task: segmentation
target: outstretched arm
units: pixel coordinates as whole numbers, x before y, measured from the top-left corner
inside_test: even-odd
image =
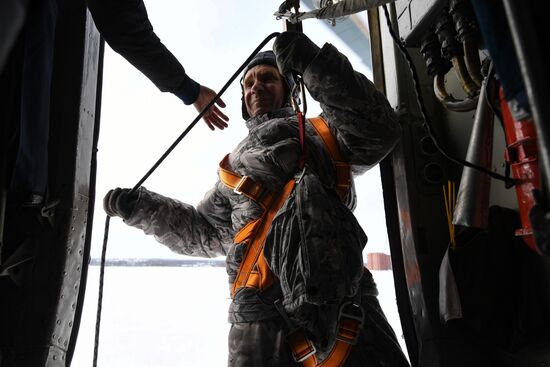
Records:
[[[303,75],[304,81],[312,97],[320,103],[329,124],[339,143],[342,152],[353,167],[355,173],[363,172],[376,164],[391,151],[399,139],[401,130],[397,118],[387,100],[363,74],[354,71],[348,59],[333,46],[327,43],[321,49],[301,33],[285,32],[275,40],[274,49],[280,69],[284,72],[293,72]]]
[[[230,119],[222,112],[221,112],[218,106],[224,108],[226,105],[220,97],[216,102],[203,117],[203,119],[207,125],[211,130],[215,130],[217,128],[222,130],[228,126],[227,121]],[[200,113],[215,97],[217,93],[205,86],[201,86],[199,94],[194,104],[195,108]]]
[[[155,239],[177,253],[193,256],[206,257],[214,257],[226,254],[227,246],[231,245],[233,234],[229,220],[230,209],[222,196],[214,189],[206,195],[205,200],[216,203],[216,207],[213,211],[216,216],[205,215],[198,211],[192,206],[147,190],[141,186],[135,193],[131,193],[129,189],[117,189],[109,191],[104,200],[104,208],[108,215],[122,217],[126,224],[143,230],[146,234],[153,235]]]
[[[145,6],[142,0],[87,0],[88,6],[99,31],[113,50],[121,55],[146,76],[162,91],[173,93],[187,105],[193,104],[200,112],[212,99],[217,94],[209,88],[200,85],[187,75],[184,68],[176,58],[164,45],[154,32],[153,27],[149,20]],[[228,119],[215,104],[204,116],[204,120],[210,129],[227,127]],[[225,103],[221,99],[216,103],[220,107],[225,107]]]

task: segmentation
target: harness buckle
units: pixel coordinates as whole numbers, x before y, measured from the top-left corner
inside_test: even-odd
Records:
[[[355,345],[357,341],[364,322],[364,311],[361,305],[351,301],[347,301],[341,306],[339,314],[339,328],[336,339],[349,344]]]
[[[233,192],[239,195],[241,195],[243,194],[241,190],[241,188],[245,182],[249,177],[245,175],[246,176],[242,176],[240,180],[233,190]]]
[[[279,299],[274,302],[274,306],[281,316],[286,326],[290,331],[286,334],[286,338],[290,346],[294,362],[301,363],[316,354],[316,349],[313,343],[307,339],[302,329],[294,326],[293,323],[288,316],[284,308],[280,299]]]
[[[300,363],[304,362],[312,356],[316,354],[317,351],[315,345],[309,341],[306,337],[302,329],[297,328],[292,331],[286,335],[287,340],[291,346],[292,356],[295,362]]]

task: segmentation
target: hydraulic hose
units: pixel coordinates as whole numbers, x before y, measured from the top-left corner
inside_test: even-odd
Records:
[[[507,187],[511,187],[515,184],[516,180],[499,174],[483,167],[474,164],[465,160],[452,155],[443,149],[442,145],[435,135],[432,122],[428,115],[420,88],[419,78],[411,56],[395,32],[391,23],[389,12],[387,7],[385,4],[383,8],[389,31],[396,45],[405,58],[411,70],[414,86],[424,123],[427,132],[433,140],[438,150],[444,157],[457,164],[475,169],[488,175],[493,178],[503,181]]]
[[[468,97],[464,99],[460,100],[455,98],[447,92],[445,85],[445,75],[441,74],[437,74],[434,79],[434,93],[436,97],[443,105],[447,109],[452,111],[461,112],[471,111],[476,109],[478,100],[478,94],[472,98]]]

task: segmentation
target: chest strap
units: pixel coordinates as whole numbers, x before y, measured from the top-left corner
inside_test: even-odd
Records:
[[[324,143],[325,148],[331,157],[334,164],[336,176],[336,190],[341,199],[344,199],[347,195],[352,185],[351,176],[350,165],[346,163],[340,151],[338,143],[329,126],[325,119],[320,116],[308,119]]]
[[[272,199],[269,206],[265,208],[264,213],[257,219],[244,226],[236,235],[234,239],[234,243],[246,243],[246,247],[240,267],[232,289],[233,295],[240,287],[251,287],[262,291],[266,289],[275,282],[275,276],[269,267],[263,253],[265,241],[271,227],[272,222],[275,216],[286,201],[293,190],[295,185],[295,180],[291,178],[283,188],[281,192]]]
[[[251,287],[262,291],[274,283],[275,277],[269,268],[263,254],[264,244],[273,219],[292,191],[295,184],[294,178],[290,180],[279,193],[275,194],[267,192],[262,184],[256,182],[248,176],[243,176],[231,170],[229,163],[229,154],[224,157],[219,166],[219,177],[222,183],[233,190],[236,194],[243,195],[257,203],[264,209],[260,217],[246,224],[234,237],[234,244],[246,243],[246,248],[232,290],[233,296],[240,287]],[[336,190],[341,199],[345,198],[351,186],[351,179],[350,166],[344,162],[337,141],[325,120],[321,116],[308,119],[317,133],[321,138],[335,166],[336,178]]]
[[[295,186],[295,180],[291,178],[277,195],[266,192],[261,184],[257,183],[247,176],[241,176],[228,168],[228,155],[220,163],[219,177],[222,182],[236,193],[247,197],[261,205],[264,210],[260,217],[246,224],[234,237],[234,243],[247,245],[232,289],[233,296],[240,287],[250,287],[262,291],[266,289],[274,283],[275,277],[271,271],[263,254],[264,245],[274,217],[285,202]]]
[[[265,192],[263,185],[254,181],[253,179],[248,176],[242,176],[232,171],[229,167],[229,154],[227,154],[219,164],[219,177],[222,183],[233,190],[234,193],[245,196],[262,206],[265,210],[269,205],[273,197],[270,193]]]

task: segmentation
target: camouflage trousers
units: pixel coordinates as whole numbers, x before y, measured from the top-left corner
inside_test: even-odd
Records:
[[[285,338],[286,331],[281,317],[245,323],[234,323],[231,327],[228,340],[229,350],[228,367],[274,367],[301,366],[293,360],[289,346]],[[409,364],[401,349],[394,332],[385,317],[376,297],[372,296],[363,296],[362,303],[365,313],[365,321],[358,343],[353,347],[344,367],[408,367]]]

